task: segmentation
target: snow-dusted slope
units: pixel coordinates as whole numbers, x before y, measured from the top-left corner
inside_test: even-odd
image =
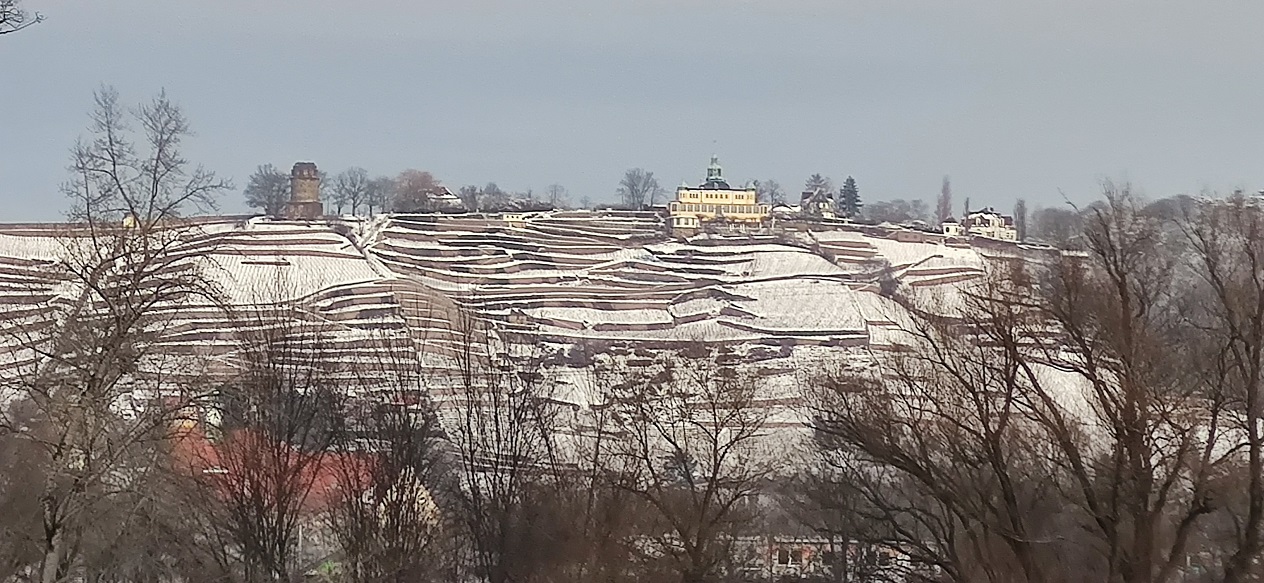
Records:
[[[281,303],[297,311],[319,332],[325,346],[347,359],[380,358],[383,348],[444,358],[460,351],[460,312],[536,338],[559,350],[573,344],[671,347],[698,341],[743,346],[763,359],[785,357],[812,347],[880,346],[888,342],[901,310],[878,293],[893,282],[951,296],[962,283],[983,274],[986,257],[974,248],[846,231],[797,232],[779,236],[669,238],[657,216],[632,213],[557,212],[503,217],[407,215],[378,217],[369,221],[294,222],[263,219],[204,221],[183,231],[179,261],[202,269],[219,294],[160,307],[163,348],[173,354],[209,356],[229,369],[245,331],[264,326],[257,314]],[[73,302],[78,291],[60,266],[76,238],[65,226],[0,226],[0,329],[26,331],[48,308]],[[4,354],[15,360],[10,333]]]
[[[364,243],[368,254],[396,276],[434,288],[489,317],[560,343],[582,340],[667,344],[695,341],[737,343],[847,346],[868,344],[873,325],[889,321],[868,308],[879,290],[877,279],[882,275],[915,286],[949,286],[982,275],[984,259],[977,251],[933,242],[905,242],[853,232],[829,231],[782,237],[699,238],[687,241],[668,240],[657,221],[646,218],[575,213],[552,213],[505,221],[458,217],[398,216],[381,223]]]
[[[152,372],[181,376],[227,373],[238,366],[243,341],[272,326],[267,314],[280,308],[297,313],[305,326],[304,337],[347,363],[414,366],[420,354],[423,366],[450,371],[453,358],[470,344],[461,334],[473,319],[536,340],[560,399],[584,406],[598,398],[586,371],[574,368],[573,353],[603,353],[631,365],[653,351],[700,342],[728,345],[741,364],[766,379],[776,426],[801,429],[799,376],[838,354],[895,343],[905,311],[880,293],[899,285],[952,303],[964,283],[983,275],[988,258],[983,251],[920,236],[842,231],[791,232],[778,236],[670,238],[655,215],[627,213],[556,212],[502,217],[410,215],[382,216],[366,221],[291,222],[261,218],[209,220],[182,227],[177,266],[202,270],[212,292],[157,307],[159,355],[147,361]],[[0,366],[15,369],[32,360],[24,341],[56,331],[56,314],[66,313],[83,291],[65,269],[67,255],[83,242],[67,226],[0,226]],[[444,412],[464,406],[456,390],[437,373],[428,387]]]

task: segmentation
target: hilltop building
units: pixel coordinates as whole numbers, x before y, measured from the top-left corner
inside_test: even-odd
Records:
[[[321,180],[320,173],[315,163],[309,162],[296,162],[292,168],[290,177],[291,187],[291,198],[285,209],[284,214],[285,218],[300,219],[314,219],[324,216],[323,205],[320,200],[320,186]]]
[[[800,213],[805,217],[811,217],[827,219],[832,219],[836,218],[836,204],[834,195],[832,191],[822,189],[806,190],[801,194],[800,209]]]
[[[705,182],[695,188],[684,184],[676,190],[676,200],[668,205],[671,226],[674,231],[697,231],[709,223],[723,223],[744,228],[761,226],[770,216],[770,205],[758,203],[757,191],[754,187],[732,188],[722,176],[722,169],[716,156],[712,156]]]
[[[434,209],[443,212],[463,212],[468,210],[460,198],[450,191],[446,186],[439,185],[432,191],[427,193],[430,203]]]
[[[942,232],[946,235],[953,236],[961,236],[972,235],[1007,241],[1017,241],[1018,237],[1012,216],[1002,214],[990,207],[968,213],[960,222],[951,216],[941,223]]]

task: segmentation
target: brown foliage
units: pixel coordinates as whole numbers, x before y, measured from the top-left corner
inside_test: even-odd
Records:
[[[433,195],[442,187],[439,181],[429,172],[412,169],[401,171],[394,181],[394,197],[391,203],[391,209],[396,212],[413,212],[433,210]]]

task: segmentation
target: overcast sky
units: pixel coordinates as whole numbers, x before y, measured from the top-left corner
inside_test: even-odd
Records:
[[[943,175],[951,175],[956,199],[1008,209],[1021,196],[1037,207],[1092,199],[1101,179],[1129,180],[1153,196],[1264,185],[1264,2],[1228,1],[776,0],[23,0],[48,21],[0,41],[0,221],[57,220],[65,205],[56,188],[64,180],[69,148],[84,130],[94,88],[111,83],[132,103],[163,89],[185,108],[198,135],[189,142],[188,156],[242,185],[256,164],[313,160],[331,174],[354,164],[385,175],[410,167],[431,171],[450,186],[493,181],[512,191],[563,183],[576,199],[610,200],[625,168],[652,169],[665,187],[702,180],[710,154],[719,154],[730,182],[771,178],[796,192],[810,173],[855,177],[866,200],[935,197]],[[224,211],[243,211],[238,190],[225,199]]]

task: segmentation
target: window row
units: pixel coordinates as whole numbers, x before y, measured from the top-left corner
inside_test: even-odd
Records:
[[[697,204],[674,202],[670,205],[671,212],[696,212],[713,213],[736,214],[767,214],[770,209],[769,205],[729,205]]]

